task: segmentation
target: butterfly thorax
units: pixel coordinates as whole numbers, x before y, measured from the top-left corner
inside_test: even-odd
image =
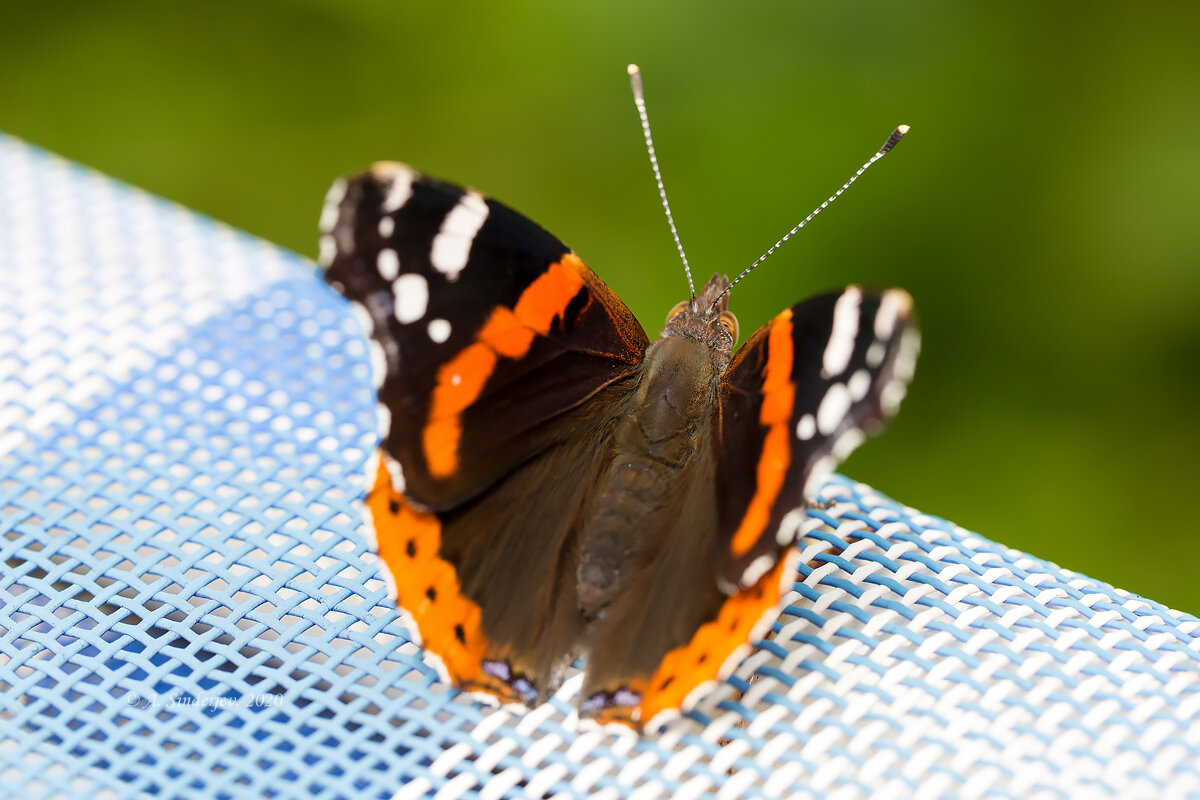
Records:
[[[679,303],[669,313],[659,340],[671,337],[684,337],[703,343],[716,352],[723,353],[727,365],[737,338],[737,320],[727,309],[729,296],[726,292],[730,281],[724,276],[715,274],[692,300]]]
[[[725,304],[713,305],[714,291],[724,288],[724,279],[715,277],[704,290],[710,297],[686,303],[682,312],[673,314],[661,336],[647,348],[634,388],[617,418],[608,467],[594,497],[593,511],[582,534],[578,578],[579,609],[589,618],[597,617],[637,573],[661,554],[664,530],[676,527],[690,487],[696,485],[699,474],[711,469],[711,426],[724,370],[729,363],[733,340],[727,328],[720,323]]]

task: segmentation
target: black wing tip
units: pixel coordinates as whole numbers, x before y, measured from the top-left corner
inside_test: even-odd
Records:
[[[354,250],[355,229],[359,224],[365,196],[369,196],[378,206],[378,211],[381,216],[398,210],[411,198],[414,186],[426,180],[423,175],[406,164],[390,161],[379,161],[358,172],[339,177],[334,180],[326,194],[318,222],[319,238],[318,263],[327,274],[339,255]]]

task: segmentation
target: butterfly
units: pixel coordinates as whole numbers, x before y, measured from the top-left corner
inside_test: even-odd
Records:
[[[321,216],[321,260],[326,280],[350,301],[368,334],[381,442],[369,469],[365,513],[407,624],[446,678],[458,687],[508,703],[535,705],[557,690],[567,667],[580,655],[587,659],[578,709],[583,717],[641,727],[694,702],[709,682],[725,676],[774,619],[795,575],[796,537],[822,483],[837,464],[894,413],[912,375],[918,344],[910,296],[898,288],[876,293],[854,286],[810,298],[781,312],[737,347],[738,321],[728,309],[730,280],[718,274],[672,310],[654,342],[622,301],[572,250],[527,218],[478,192],[427,177],[402,164],[386,162],[332,185]],[[638,79],[634,91],[660,184]],[[899,128],[872,162],[899,141]]]

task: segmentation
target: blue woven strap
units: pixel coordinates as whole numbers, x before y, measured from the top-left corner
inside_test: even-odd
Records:
[[[574,730],[574,680],[549,703],[527,713],[483,708],[440,684],[398,622],[362,533],[356,504],[375,426],[365,343],[345,304],[322,285],[309,262],[7,138],[0,139],[0,624],[0,795],[25,798],[102,796],[301,797],[519,796],[928,797],[1200,796],[1200,621],[1010,549],[835,476],[822,491],[835,504],[805,524],[800,570],[785,614],[735,673],[686,717],[654,736]]]

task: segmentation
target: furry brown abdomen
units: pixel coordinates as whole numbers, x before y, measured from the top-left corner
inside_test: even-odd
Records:
[[[712,367],[707,345],[684,337],[666,337],[655,342],[647,352],[635,390],[615,432],[610,464],[594,497],[590,521],[582,532],[577,591],[581,613],[590,620],[599,615],[629,582],[629,578],[650,564],[658,554],[668,530],[676,523],[685,487],[689,484],[698,452],[709,452],[698,423],[710,418],[720,376]]]

